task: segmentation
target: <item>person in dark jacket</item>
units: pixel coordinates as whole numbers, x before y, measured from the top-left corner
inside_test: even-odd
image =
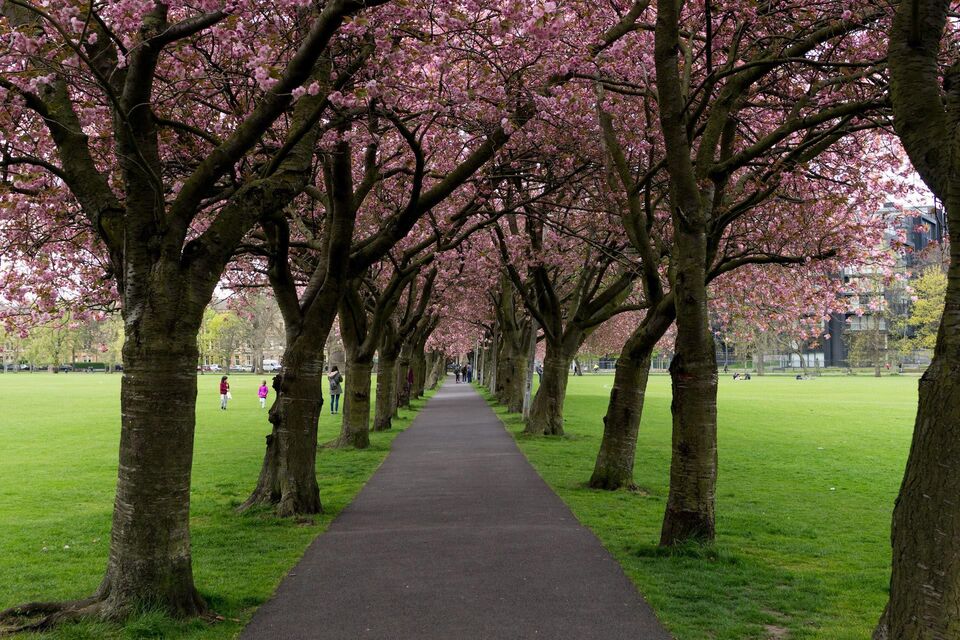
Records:
[[[328,375],[331,400],[331,414],[337,414],[339,410],[340,397],[342,393],[342,389],[343,377],[336,366],[333,366]]]

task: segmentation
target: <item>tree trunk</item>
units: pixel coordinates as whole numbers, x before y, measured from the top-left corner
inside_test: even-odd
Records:
[[[346,376],[341,434],[336,443],[337,447],[352,447],[362,449],[369,447],[370,397],[372,363],[364,361],[350,361],[348,365]]]
[[[678,544],[688,540],[713,541],[715,534],[715,491],[717,472],[717,368],[715,346],[709,323],[706,283],[706,234],[700,228],[686,229],[675,229],[676,261],[675,303],[677,323],[677,334],[675,354],[670,366],[673,395],[671,407],[673,418],[673,438],[669,495],[659,544],[666,546]]]
[[[282,517],[322,513],[322,509],[315,469],[318,423],[323,405],[323,387],[327,379],[323,372],[323,345],[325,340],[302,335],[284,350],[282,371],[272,379],[276,397],[267,416],[273,428],[271,434],[266,437],[266,451],[256,487],[239,510],[245,510],[255,505],[274,505],[278,515]]]
[[[509,329],[501,328],[501,349],[498,358],[498,369],[496,377],[497,390],[496,394],[498,402],[506,406],[508,411],[514,413],[519,413],[523,410],[524,387],[527,365],[526,341],[524,327],[517,325]]]
[[[480,351],[480,367],[476,375],[477,380],[481,386],[487,387],[488,383],[489,351],[487,347],[482,347]]]
[[[426,387],[431,390],[436,389],[443,374],[445,362],[445,357],[442,353],[432,353],[430,371],[426,383]]]
[[[405,344],[401,349],[397,364],[397,384],[396,403],[394,413],[395,418],[398,414],[399,408],[410,408],[411,385],[408,382],[409,370],[411,366],[411,347]]]
[[[391,429],[397,382],[397,359],[384,354],[384,350],[381,350],[378,366],[375,417],[373,431],[386,431]]]
[[[193,584],[189,523],[191,474],[194,439],[197,381],[195,370],[198,354],[195,334],[179,331],[169,336],[164,327],[148,327],[141,321],[136,328],[127,327],[128,340],[124,344],[124,370],[121,389],[122,423],[116,496],[111,533],[110,551],[106,575],[95,596],[97,612],[108,617],[125,615],[142,603],[149,602],[176,617],[191,617],[203,613],[207,607]]]
[[[427,365],[426,356],[424,352],[424,346],[422,343],[415,346],[412,356],[412,360],[414,368],[414,379],[413,388],[411,391],[411,395],[414,399],[422,397],[424,393],[426,376]]]
[[[491,343],[489,348],[490,358],[489,364],[486,368],[485,375],[487,378],[487,387],[489,392],[495,395],[497,390],[499,372],[498,368],[499,364],[499,350],[500,346],[499,333],[499,323],[494,322]]]
[[[652,353],[652,346],[644,352],[632,355],[624,349],[617,361],[614,381],[609,400],[607,412],[603,419],[604,431],[594,470],[589,482],[591,488],[610,490],[633,487],[633,472],[636,450],[636,443],[643,409]]]
[[[943,640],[960,638],[960,501],[960,383],[960,241],[950,243],[951,258],[944,311],[938,333],[933,360],[919,381],[919,401],[912,442],[903,480],[894,510],[891,535],[893,554],[889,604],[874,637],[902,640]],[[951,231],[960,228],[960,197],[954,195],[948,202]]]
[[[510,343],[505,341],[501,342],[497,360],[497,368],[494,393],[499,404],[507,404],[507,382],[510,377]]]
[[[510,359],[510,383],[507,389],[507,407],[509,412],[516,413],[521,413],[523,408],[524,389],[525,385],[527,364],[526,359],[521,352]]]
[[[544,359],[542,379],[531,408],[530,415],[525,428],[525,433],[536,435],[563,435],[563,409],[570,365],[572,357],[562,351],[561,347],[552,345],[548,342],[546,346],[547,351]]]

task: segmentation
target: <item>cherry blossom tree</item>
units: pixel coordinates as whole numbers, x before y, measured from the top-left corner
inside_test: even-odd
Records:
[[[573,188],[569,200],[553,198],[546,202],[525,204],[522,231],[518,226],[496,229],[502,260],[512,286],[543,335],[544,349],[542,380],[532,404],[525,429],[530,434],[563,435],[563,404],[571,362],[584,341],[596,327],[617,314],[636,308],[628,300],[636,277],[633,265],[628,261],[618,261],[625,248],[617,219],[612,220],[605,210],[594,207],[589,188],[596,185],[586,184],[587,189]],[[504,231],[510,232],[511,246]]]
[[[206,305],[236,247],[265,210],[282,207],[303,189],[315,138],[311,134],[330,102],[320,88],[321,62],[350,15],[383,2],[337,0],[318,7],[295,1],[277,3],[265,13],[252,2],[205,2],[206,13],[185,2],[45,3],[7,0],[2,5],[0,67],[5,184],[2,196],[8,217],[28,216],[42,209],[48,229],[68,227],[90,238],[83,245],[101,260],[121,302],[125,332],[120,460],[108,565],[101,585],[91,597],[67,603],[31,603],[3,612],[3,618],[35,618],[26,627],[41,628],[78,614],[120,618],[146,601],[177,617],[204,613],[206,604],[194,586],[190,548],[189,513],[196,391],[197,335]],[[12,231],[34,229],[19,240],[37,239],[36,221],[6,227]]]

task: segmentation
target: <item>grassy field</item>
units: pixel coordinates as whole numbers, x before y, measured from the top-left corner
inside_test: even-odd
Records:
[[[719,393],[719,474],[717,504],[718,539],[714,546],[687,548],[668,554],[656,548],[668,489],[670,441],[669,377],[652,376],[638,444],[635,479],[642,491],[607,493],[586,488],[602,433],[602,422],[612,376],[588,376],[570,379],[566,407],[566,437],[530,439],[520,435],[520,419],[497,410],[536,469],[615,556],[678,640],[733,640],[775,638],[835,640],[867,639],[885,603],[889,573],[889,522],[908,450],[916,406],[917,376],[853,377],[799,381],[785,377],[754,377],[751,381],[735,382],[724,376]]]
[[[0,393],[5,401],[0,428],[0,595],[0,610],[25,601],[80,598],[91,594],[100,582],[106,562],[119,440],[119,374],[0,374]],[[65,626],[44,638],[70,639],[131,638],[233,638],[311,542],[349,502],[383,460],[396,433],[408,425],[414,412],[406,411],[392,433],[371,435],[372,447],[363,451],[320,450],[317,465],[322,500],[327,513],[312,521],[279,520],[267,510],[238,515],[233,512],[254,487],[264,452],[264,437],[269,431],[265,410],[260,410],[255,391],[262,377],[231,374],[232,399],[228,412],[219,411],[218,374],[200,377],[192,499],[192,538],[195,581],[223,622],[212,625],[198,621],[181,625],[148,612],[123,627],[89,623]],[[320,424],[320,442],[331,440],[339,431],[339,416],[324,415]]]

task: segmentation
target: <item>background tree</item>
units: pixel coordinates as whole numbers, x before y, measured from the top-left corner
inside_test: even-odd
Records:
[[[905,342],[910,349],[935,349],[940,320],[944,311],[944,304],[948,282],[947,275],[941,267],[928,267],[921,275],[910,283],[913,293],[913,299],[909,314],[903,323],[909,332],[910,336]]]

